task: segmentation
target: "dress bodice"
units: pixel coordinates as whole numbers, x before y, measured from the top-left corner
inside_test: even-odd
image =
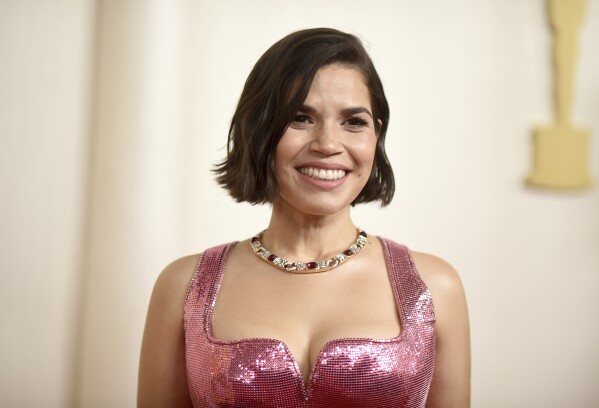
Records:
[[[212,316],[228,255],[234,243],[222,245],[205,251],[199,262],[185,301],[184,317],[186,361],[189,390],[194,407],[231,407],[322,408],[341,407],[345,408],[424,407],[432,378],[435,356],[435,319],[432,299],[428,290],[417,272],[409,251],[406,247],[389,240],[381,239],[387,268],[401,324],[401,332],[397,337],[386,339],[352,338],[335,339],[325,344],[319,352],[307,384],[303,380],[299,367],[285,343],[277,339],[253,338],[234,340],[219,340],[212,335]]]

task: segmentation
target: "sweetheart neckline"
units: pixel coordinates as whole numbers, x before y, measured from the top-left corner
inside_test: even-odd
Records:
[[[293,364],[294,370],[305,399],[308,399],[311,393],[315,375],[318,369],[321,365],[322,357],[327,351],[331,347],[338,343],[358,342],[361,343],[367,342],[380,344],[397,343],[402,341],[407,329],[402,328],[400,332],[396,337],[390,338],[383,338],[379,339],[375,338],[350,337],[344,338],[338,338],[327,341],[320,349],[317,354],[314,363],[311,368],[309,373],[308,382],[304,381],[303,373],[300,368],[297,360],[286,343],[282,340],[271,338],[263,338],[257,337],[229,340],[218,339],[212,335],[211,330],[206,329],[205,332],[210,343],[221,346],[233,346],[246,343],[262,343],[275,344],[281,346]]]
[[[387,272],[394,296],[395,305],[400,321],[400,331],[398,335],[392,338],[381,338],[349,337],[332,339],[326,342],[320,349],[317,354],[313,364],[309,364],[310,370],[307,382],[304,379],[303,373],[300,368],[297,360],[286,343],[282,340],[271,338],[266,338],[254,337],[230,340],[224,340],[216,338],[212,332],[212,322],[214,309],[221,285],[228,258],[230,252],[238,243],[238,241],[227,244],[221,264],[215,277],[215,281],[207,298],[207,306],[205,323],[203,328],[206,336],[209,342],[216,345],[227,346],[246,343],[264,343],[277,344],[284,348],[285,353],[293,364],[296,378],[299,382],[304,399],[308,399],[311,394],[315,374],[321,365],[322,356],[326,351],[330,347],[337,343],[352,342],[396,343],[402,340],[409,325],[404,315],[404,311],[401,304],[398,291],[399,282],[389,269],[389,264],[392,254],[389,250],[387,240],[377,236],[382,245],[385,263]]]

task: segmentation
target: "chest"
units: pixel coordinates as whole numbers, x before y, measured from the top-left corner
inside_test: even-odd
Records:
[[[358,262],[345,269],[342,281],[330,275],[324,279],[280,280],[251,267],[247,260],[237,257],[226,263],[229,246],[217,247],[206,252],[192,283],[185,305],[185,345],[188,385],[194,406],[242,406],[322,408],[341,405],[346,408],[389,407],[424,407],[434,368],[435,350],[435,317],[430,296],[415,270],[405,247],[391,243],[386,245],[385,262],[389,267],[389,273],[368,262],[369,269]],[[247,271],[256,271],[250,278],[238,274],[249,275]]]
[[[212,335],[219,340],[235,340],[253,338],[275,339],[283,342],[297,363],[305,382],[307,382],[321,350],[330,342],[339,339],[354,338],[389,339],[398,336],[400,329],[400,321],[392,285],[384,262],[357,262],[353,265],[347,264],[332,273],[305,275],[288,274],[259,263],[250,263],[254,269],[242,268],[248,262],[232,262],[227,266],[218,292],[212,317]]]

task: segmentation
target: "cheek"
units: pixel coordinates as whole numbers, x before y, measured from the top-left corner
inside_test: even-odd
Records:
[[[275,168],[277,172],[279,172],[283,170],[284,164],[285,163],[289,161],[289,157],[286,156],[284,146],[279,145],[275,152]]]
[[[294,156],[294,147],[289,143],[282,138],[277,147],[275,151],[275,169],[277,177],[280,183],[285,181],[285,176],[293,171],[292,163]]]
[[[369,140],[365,140],[362,144],[355,146],[355,157],[362,165],[367,166],[371,166],[374,161],[376,150],[376,143],[377,141],[375,137]]]
[[[283,135],[279,141],[275,153],[275,165],[277,169],[284,170],[288,164],[292,163],[295,158],[303,148],[303,144],[300,134],[294,133],[293,129],[288,129]]]

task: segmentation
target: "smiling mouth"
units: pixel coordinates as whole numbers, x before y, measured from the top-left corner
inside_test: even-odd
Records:
[[[299,172],[305,175],[314,179],[321,180],[333,181],[342,178],[346,175],[346,171],[341,169],[334,170],[326,169],[328,170],[309,167],[303,167],[298,169]]]

